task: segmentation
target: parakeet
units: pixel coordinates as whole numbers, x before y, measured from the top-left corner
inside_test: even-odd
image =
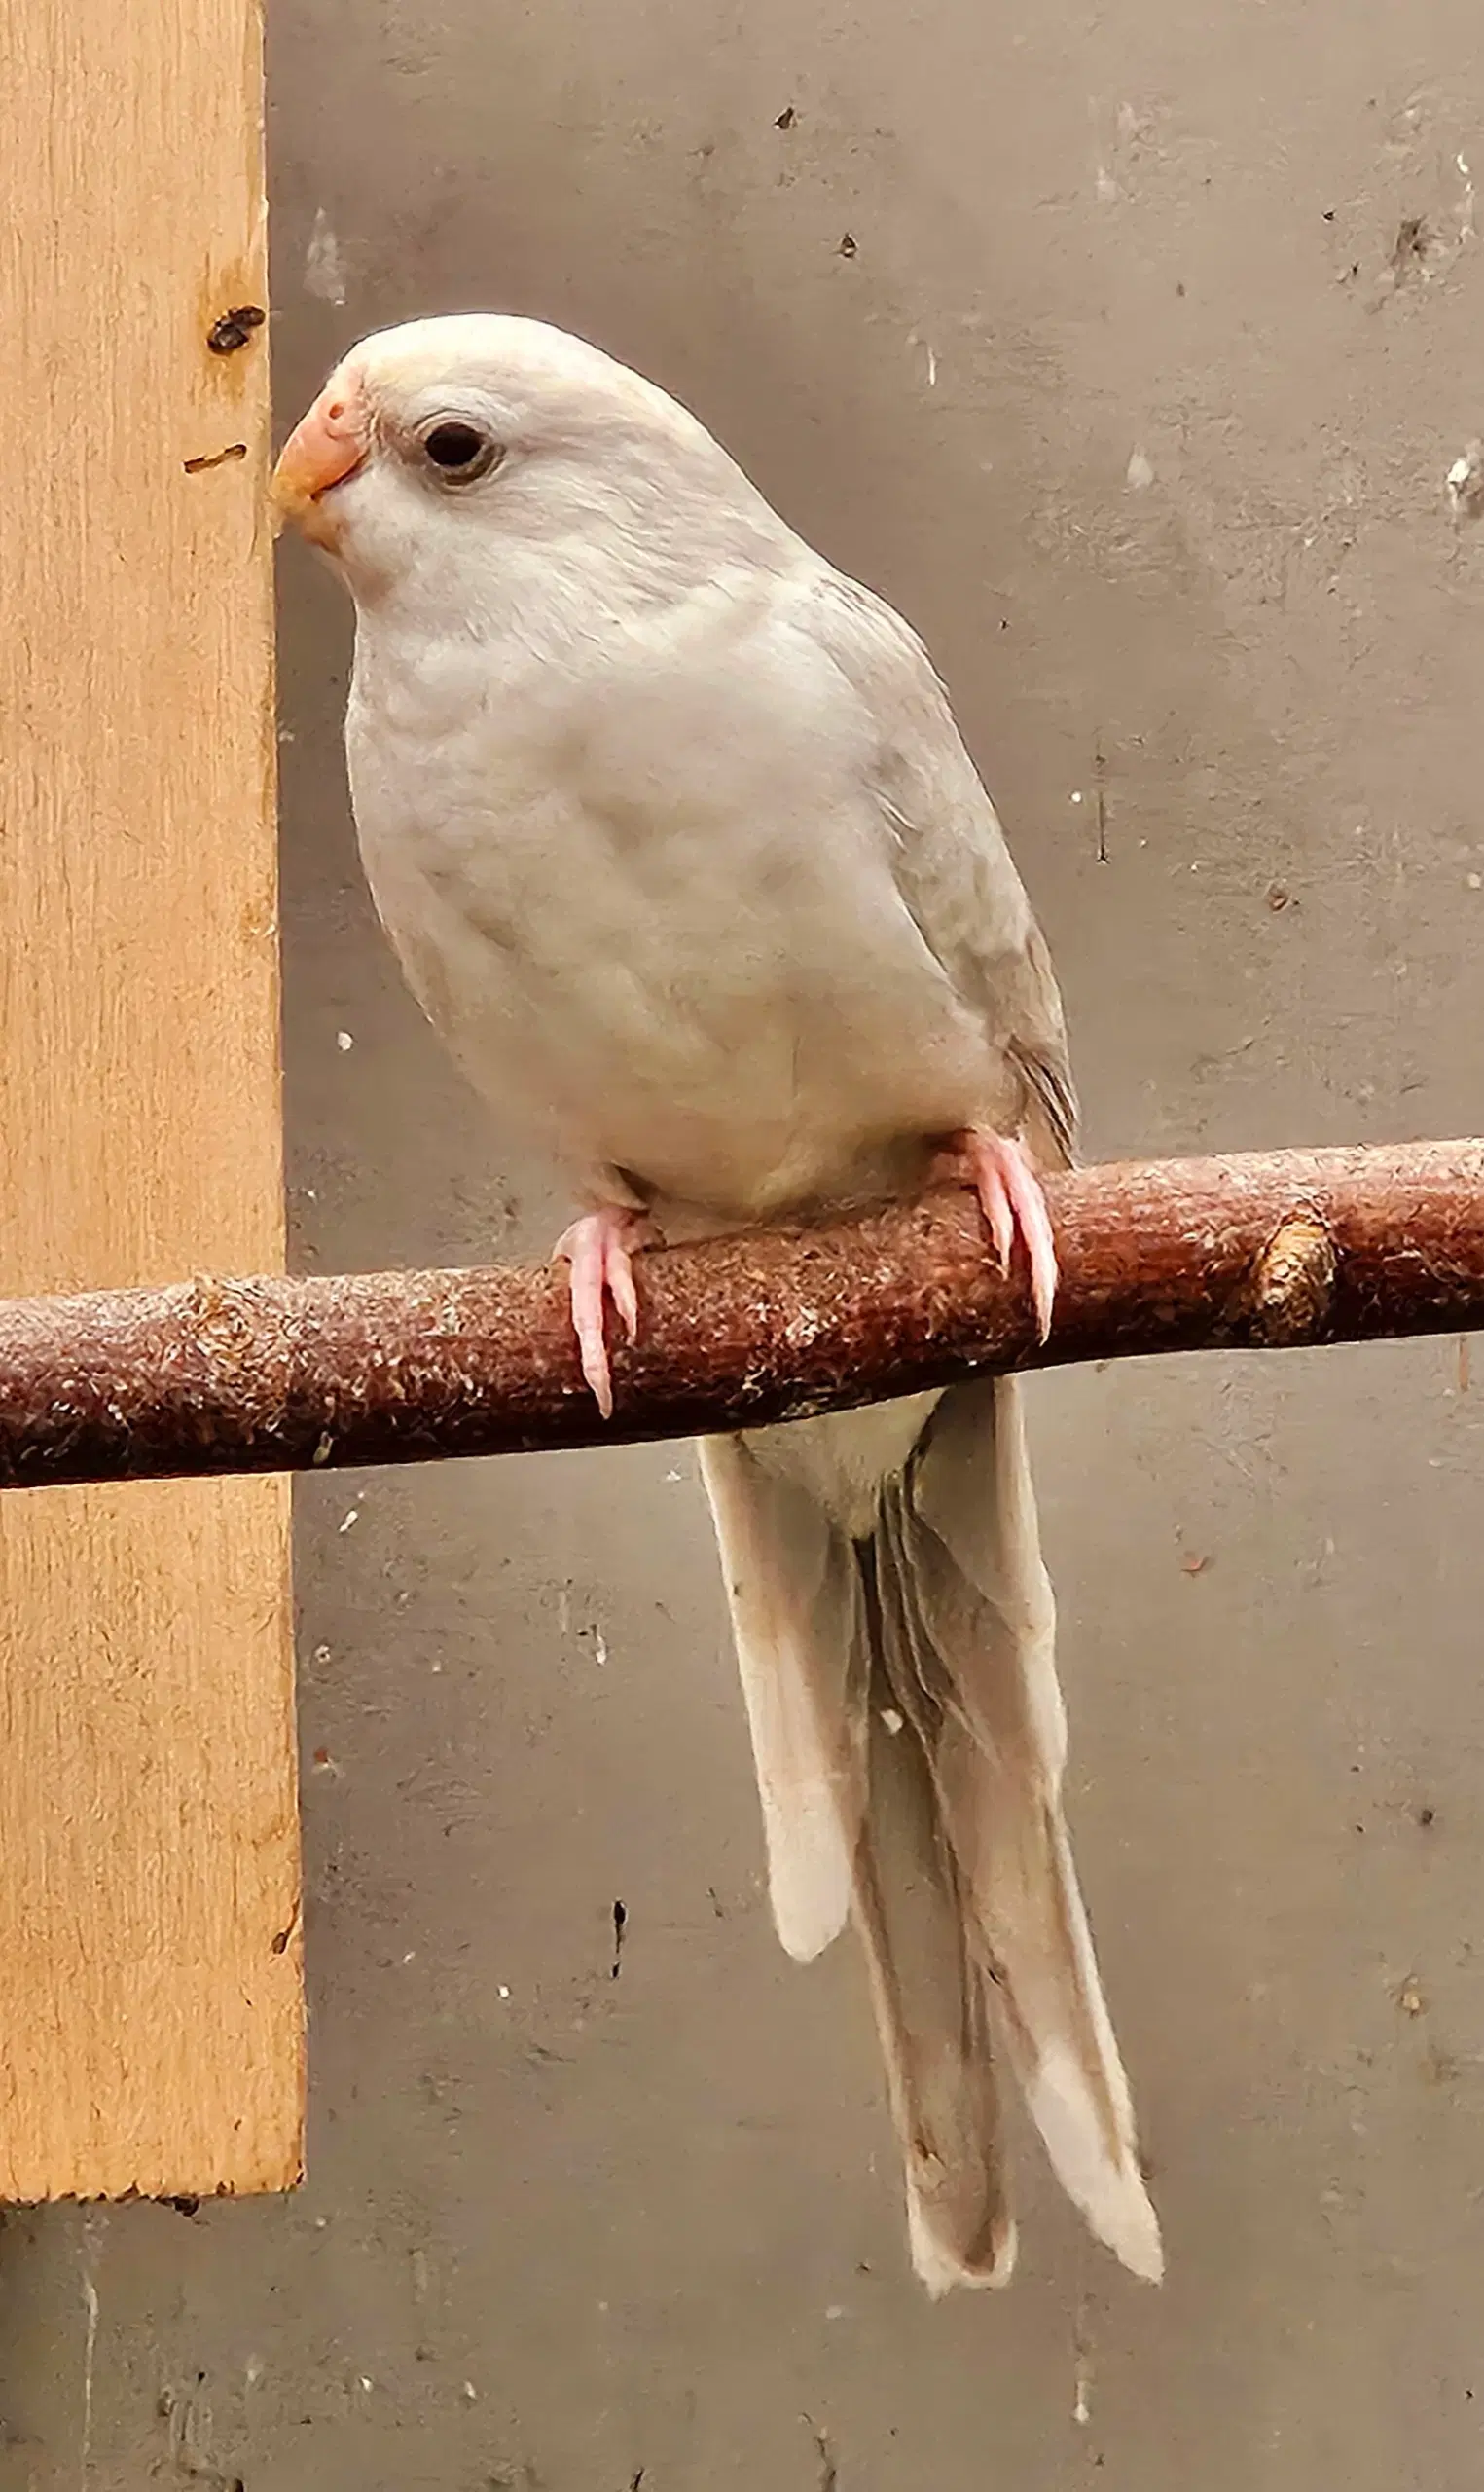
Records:
[[[691,413],[594,347],[534,320],[482,313],[411,322],[355,346],[288,440],[274,475],[277,504],[336,565],[357,609],[346,746],[357,832],[374,898],[414,991],[473,1082],[568,1173],[582,1210],[561,1240],[587,1381],[610,1411],[609,1317],[635,1333],[633,1257],[646,1245],[907,1195],[946,1172],[973,1185],[1002,1262],[1019,1246],[1043,1328],[1056,1285],[1055,1247],[1035,1168],[1068,1163],[1077,1118],[1062,1007],[1043,937],[923,645],[892,608],[810,550]],[[1061,1800],[1066,1730],[1018,1389],[1007,1377],[705,1443],[699,1454],[716,1528],[761,1795],[773,1912],[784,1947],[810,1960],[852,1919],[863,1945],[905,2176],[910,2254],[928,2290],[1004,2282],[1016,2253],[1001,2129],[1000,2064],[1014,2071],[1056,2171],[1095,2233],[1141,2277],[1161,2274],[1160,2236],[1141,2175],[1127,2083],[1102,1993]]]

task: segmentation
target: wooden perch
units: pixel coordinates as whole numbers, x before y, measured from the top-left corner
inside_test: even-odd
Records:
[[[0,1485],[20,1486],[196,1474],[355,1466],[684,1437],[836,1410],[988,1372],[1176,1351],[1281,1347],[1468,1330],[1484,1326],[1484,1141],[1101,1165],[1047,1183],[1063,1273],[1050,1341],[1034,1340],[1023,1271],[1000,1278],[971,1199],[949,1191],[831,1228],[752,1234],[640,1257],[641,1339],[616,1353],[617,1416],[604,1424],[581,1382],[567,1321],[564,1274],[548,1267],[229,1280],[0,1303]]]

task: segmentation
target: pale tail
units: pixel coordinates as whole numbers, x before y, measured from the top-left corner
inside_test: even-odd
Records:
[[[1157,2280],[1162,2264],[1158,2228],[1140,2174],[1129,2093],[1100,1984],[1059,1796],[1067,1737],[1054,1657],[1054,1602],[1041,1559],[1017,1386],[1009,1379],[955,1387],[932,1410],[904,1467],[893,1463],[879,1496],[859,1497],[862,1459],[887,1413],[867,1412],[704,1445],[701,1457],[722,1553],[762,1801],[775,1914],[784,1946],[801,1959],[817,1954],[851,1913],[863,1939],[906,2181],[913,2263],[930,2290],[1006,2280],[1016,2246],[1004,2177],[995,2056],[1010,2060],[1059,2178],[1097,2234],[1138,2274]]]

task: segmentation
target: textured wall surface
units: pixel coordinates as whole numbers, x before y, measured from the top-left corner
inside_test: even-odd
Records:
[[[666,1449],[310,1484],[299,1521],[313,2091],[309,2186],[294,2203],[14,2216],[0,2234],[0,2487],[125,2492],[158,2479],[268,2492],[1294,2492],[1474,2486],[1484,2424],[1484,1557],[1478,1550],[1484,1377],[1454,1342],[1047,1378],[1031,1395],[1070,1706],[1078,1849],[1168,2236],[1170,2282],[1151,2294],[1083,2243],[1028,2147],[1022,2270],[1008,2296],[929,2306],[910,2285],[863,1991],[849,1947],[801,1973],[777,1953],[758,1886],[759,1833],[713,1563],[690,1463]],[[1477,755],[1484,543],[1454,469],[1484,425],[1484,35],[1473,4],[1133,0],[1012,13],[948,0],[736,8],[644,0],[301,0],[275,29],[276,380],[286,417],[355,333],[425,310],[501,305],[579,326],[693,403],[802,530],[906,609],[929,640],[997,799],[1061,968],[1095,1153],[1475,1132],[1484,1120],[1484,832]],[[505,1165],[400,989],[360,888],[338,759],[348,622],[335,586],[296,551],[284,558],[283,708],[292,1210],[302,1263],[358,1265],[539,1248],[561,1210],[539,1170]]]

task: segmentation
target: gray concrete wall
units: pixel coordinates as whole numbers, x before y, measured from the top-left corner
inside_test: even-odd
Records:
[[[802,1974],[778,1957],[759,1890],[755,1808],[707,1535],[688,1462],[666,1450],[310,1484],[301,1499],[300,1565],[314,2092],[310,2183],[295,2203],[12,2216],[0,2235],[2,2492],[187,2482],[257,2492],[1465,2492],[1484,2464],[1484,1721],[1479,1648],[1483,1380],[1453,1342],[1063,1376],[1032,1390],[1050,1554],[1063,1601],[1078,1845],[1168,2232],[1170,2283],[1150,2294],[1087,2247],[1028,2151],[1023,2270],[1009,2296],[930,2307],[910,2284],[861,1981],[848,1947]],[[582,328],[693,403],[802,530],[914,616],[947,674],[1054,944],[1098,1153],[1478,1131],[1484,1076],[1478,701],[1484,538],[1450,509],[1444,478],[1484,420],[1483,34],[1475,0],[1110,0],[1102,10],[610,0],[301,0],[275,24],[276,375],[287,414],[356,332],[433,308],[514,307]],[[332,583],[288,557],[282,655],[289,1093],[296,1254],[312,1267],[474,1258],[545,1245],[560,1212],[538,1170],[504,1165],[400,990],[360,891],[338,758],[348,622]]]

